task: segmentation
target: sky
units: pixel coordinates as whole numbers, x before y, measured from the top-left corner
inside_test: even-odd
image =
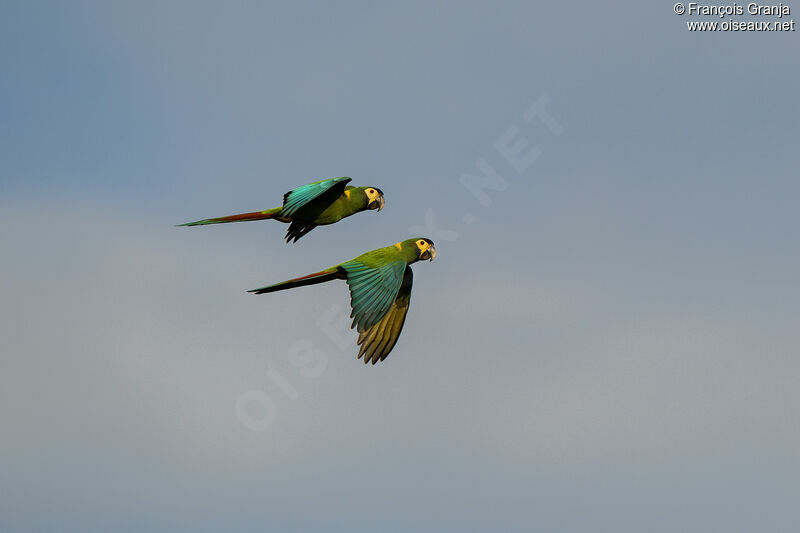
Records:
[[[800,520],[800,370],[798,321],[800,116],[797,33],[689,32],[685,21],[714,19],[675,15],[672,2],[407,2],[0,2],[0,250],[0,522],[3,531],[494,531],[621,532],[796,531]],[[348,293],[342,281],[256,297],[245,291],[324,268],[415,235],[435,240],[438,259],[416,264],[411,307],[399,342],[384,363],[366,366],[356,359],[356,334],[347,329]],[[186,228],[174,224],[278,206],[285,191],[333,175],[383,189],[387,206],[315,230],[292,246],[282,242],[285,226],[271,221]]]

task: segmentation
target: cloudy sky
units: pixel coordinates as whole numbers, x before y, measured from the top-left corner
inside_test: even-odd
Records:
[[[800,388],[797,209],[800,132],[798,33],[690,33],[670,2],[562,3],[500,2],[336,3],[40,1],[0,3],[0,228],[0,519],[3,531],[596,531],[621,532],[796,531],[800,520]],[[342,282],[257,297],[244,291],[320,269],[417,234],[434,239],[440,257],[415,266],[415,288],[403,336],[387,360],[373,367],[356,360],[355,333],[342,328],[349,298]],[[178,229],[175,223],[277,206],[284,191],[317,179],[345,175],[386,192],[387,208],[316,230],[291,247],[282,242],[285,225],[267,222]]]

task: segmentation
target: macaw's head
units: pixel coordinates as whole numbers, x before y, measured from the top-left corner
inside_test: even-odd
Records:
[[[419,260],[428,260],[433,261],[435,258],[437,253],[433,243],[430,239],[424,238],[420,238],[415,241],[415,245],[419,252]]]
[[[424,238],[416,238],[400,242],[396,246],[410,255],[409,259],[412,261],[423,260],[428,260],[432,261],[436,256],[437,253],[433,243],[430,239]]]
[[[383,192],[379,189],[375,187],[364,187],[364,193],[367,199],[367,209],[371,210],[376,209],[379,211],[384,207],[385,202]]]

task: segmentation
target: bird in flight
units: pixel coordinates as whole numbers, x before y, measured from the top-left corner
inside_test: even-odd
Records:
[[[296,241],[319,225],[333,224],[351,215],[366,210],[381,210],[385,204],[383,192],[375,187],[356,187],[347,185],[352,179],[348,177],[338,177],[319,181],[296,188],[283,195],[283,206],[267,210],[196,221],[178,225],[182,226],[191,226],[267,219],[271,219],[290,224],[285,237],[287,242]]]
[[[318,272],[247,292],[262,294],[339,279],[345,279],[349,287],[352,311],[350,316],[353,320],[351,326],[358,331],[359,358],[363,357],[364,362],[374,364],[385,359],[395,345],[401,332],[409,306],[413,277],[410,265],[420,260],[433,260],[437,254],[432,240],[425,238],[403,240],[393,245],[367,252],[353,259]]]

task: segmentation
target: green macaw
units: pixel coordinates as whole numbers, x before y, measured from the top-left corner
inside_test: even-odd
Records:
[[[363,355],[365,363],[384,360],[396,343],[402,329],[410,301],[413,275],[410,265],[420,260],[433,260],[437,254],[432,241],[426,238],[417,238],[399,242],[393,245],[371,251],[322,271],[247,292],[262,294],[307,285],[316,284],[336,279],[345,279],[349,287],[352,311],[350,316],[353,320],[351,326],[358,331],[359,359]]]
[[[375,187],[354,187],[346,184],[352,180],[348,177],[339,177],[319,181],[296,188],[283,195],[283,206],[267,210],[202,220],[178,225],[189,226],[268,219],[272,219],[290,224],[285,237],[287,242],[296,241],[319,225],[333,224],[351,215],[365,210],[382,209],[385,203],[382,191]]]

